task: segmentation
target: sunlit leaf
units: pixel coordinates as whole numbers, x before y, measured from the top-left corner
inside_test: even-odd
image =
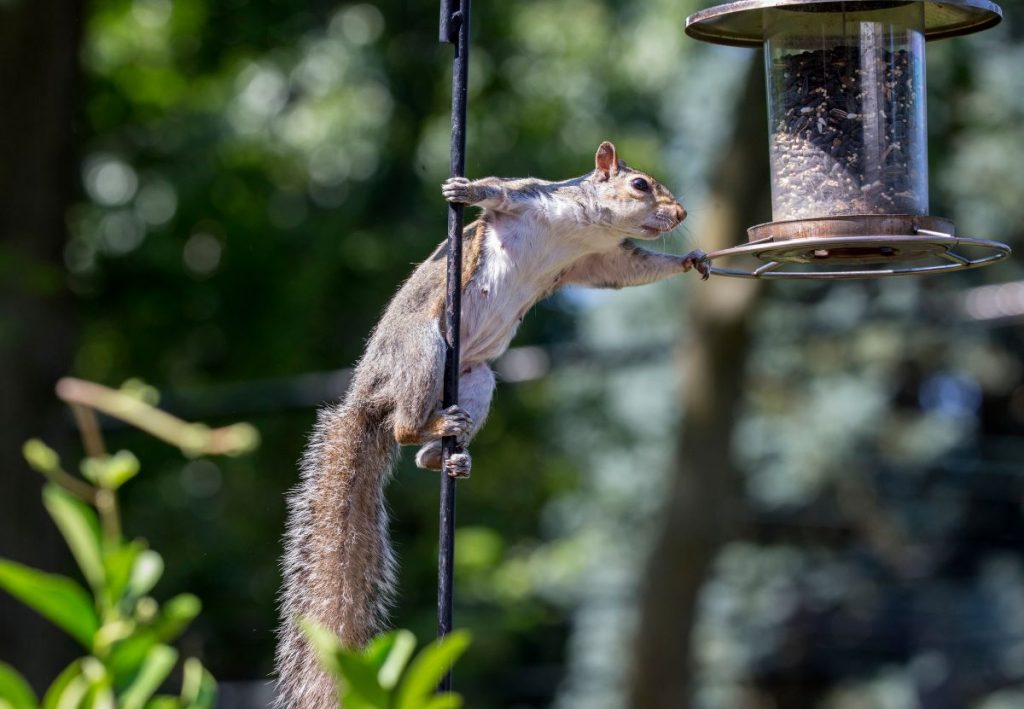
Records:
[[[362,651],[361,655],[379,670],[384,664],[396,641],[399,632],[409,632],[396,630],[381,633],[374,637]]]
[[[103,655],[108,652],[112,645],[131,636],[135,632],[136,624],[132,621],[114,616],[112,619],[105,622],[95,634],[93,640],[93,652]]]
[[[8,560],[0,559],[0,587],[22,602],[35,610],[66,632],[87,648],[91,648],[92,639],[100,624],[91,599],[82,587],[70,579],[57,575],[45,573]]]
[[[89,682],[82,672],[82,660],[75,660],[61,672],[48,689],[41,704],[41,709],[76,709],[88,690]]]
[[[142,379],[133,377],[125,380],[119,389],[121,392],[139,400],[151,406],[158,405],[160,398],[159,390],[155,387],[147,383]]]
[[[160,640],[166,642],[178,637],[198,614],[201,610],[202,605],[199,599],[193,594],[185,593],[177,595],[163,604],[160,614],[153,625],[153,631]]]
[[[101,484],[108,489],[117,489],[129,480],[137,475],[140,469],[140,463],[138,459],[131,451],[121,450],[116,453],[110,458],[104,478]]]
[[[341,670],[337,658],[342,648],[340,640],[328,630],[314,621],[304,618],[297,621],[300,628],[310,643],[321,665],[331,673],[336,674]]]
[[[129,543],[121,544],[112,549],[106,549],[103,561],[106,574],[106,584],[105,593],[108,603],[112,606],[116,604],[126,592],[137,557],[145,547],[140,541],[134,541]]]
[[[116,709],[116,699],[111,687],[112,679],[102,662],[94,657],[87,657],[82,659],[81,665],[82,669],[82,677],[87,681],[87,689],[84,699],[80,701],[82,706],[87,709]],[[74,706],[69,698],[69,707]]]
[[[116,490],[129,480],[137,475],[140,469],[140,462],[134,454],[126,450],[122,450],[113,455],[101,458],[87,458],[83,460],[80,466],[83,476],[98,486],[110,490]]]
[[[200,661],[194,658],[188,658],[184,664],[184,675],[181,696],[181,702],[185,709],[213,709],[216,703],[217,687],[215,679],[203,666]]]
[[[440,681],[469,646],[471,637],[467,631],[455,631],[445,637],[430,644],[419,653],[405,674],[398,689],[395,705],[395,709],[418,709],[434,692]]]
[[[34,709],[38,706],[38,702],[33,691],[24,677],[13,668],[5,663],[0,662],[0,701],[5,701],[10,709]]]
[[[86,457],[80,463],[79,468],[84,478],[95,485],[99,485],[99,482],[102,478],[105,464],[104,459],[100,458]]]
[[[162,576],[164,565],[162,557],[156,551],[146,550],[140,553],[135,561],[128,586],[128,592],[134,598],[138,598],[151,590]]]
[[[378,670],[377,678],[380,685],[390,691],[397,685],[400,678],[415,650],[416,644],[415,636],[409,630],[400,630],[387,634],[391,637],[388,646],[388,650],[382,661],[374,663]],[[367,652],[374,649],[374,644],[367,648]]]
[[[461,695],[453,693],[444,693],[431,698],[424,704],[422,709],[459,709],[464,705],[464,700]]]
[[[63,536],[89,585],[95,590],[102,589],[105,579],[105,572],[102,559],[100,531],[98,519],[94,510],[79,500],[55,485],[50,484],[45,486],[43,493],[44,504]]]
[[[22,449],[23,456],[32,468],[40,472],[53,472],[59,469],[60,465],[60,460],[58,454],[54,450],[38,439],[34,438],[25,442]]]
[[[158,644],[159,640],[153,630],[137,631],[133,635],[117,643],[110,649],[106,659],[107,665],[114,678],[115,685],[122,686],[136,675],[146,658],[151,648]]]
[[[384,709],[388,707],[389,701],[386,690],[377,682],[377,668],[358,653],[343,649],[337,652],[336,656],[342,682],[342,695],[349,704],[354,698],[374,707]]]
[[[147,701],[157,690],[170,673],[173,668],[178,656],[177,650],[165,645],[156,645],[149,650],[136,677],[126,689],[119,696],[120,705],[122,709],[141,709]]]

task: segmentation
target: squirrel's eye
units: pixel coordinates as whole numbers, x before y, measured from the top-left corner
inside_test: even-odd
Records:
[[[650,190],[650,185],[645,179],[641,178],[636,178],[631,181],[631,186],[635,189],[642,192],[646,192]]]

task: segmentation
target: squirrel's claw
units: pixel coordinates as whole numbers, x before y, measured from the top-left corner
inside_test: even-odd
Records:
[[[465,177],[451,177],[442,184],[442,194],[447,201],[451,203],[471,204],[472,202],[470,195],[470,180]]]
[[[435,440],[420,449],[416,456],[416,465],[422,469],[433,470],[441,470],[443,466],[449,476],[456,478],[469,478],[473,461],[470,455],[463,445],[458,445],[446,462],[442,462],[442,450],[440,440]]]
[[[441,411],[442,423],[441,436],[454,436],[459,444],[463,443],[468,439],[473,428],[473,420],[469,413],[459,406],[455,405]]]
[[[701,275],[703,280],[708,280],[711,273],[711,261],[703,251],[699,250],[692,251],[683,258],[683,267],[685,272],[694,267]]]
[[[472,462],[471,456],[468,451],[460,446],[448,458],[445,462],[445,472],[451,477],[461,479],[470,477]]]

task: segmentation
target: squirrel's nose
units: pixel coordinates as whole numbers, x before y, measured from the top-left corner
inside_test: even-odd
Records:
[[[677,222],[681,223],[687,217],[687,213],[684,207],[676,202],[674,212]]]

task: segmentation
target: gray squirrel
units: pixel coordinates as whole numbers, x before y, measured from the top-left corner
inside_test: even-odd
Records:
[[[420,468],[439,470],[442,466],[440,438],[454,435],[460,447],[448,460],[446,474],[467,477],[472,463],[466,446],[485,421],[496,380],[488,364],[505,352],[525,314],[534,304],[566,285],[615,288],[648,284],[695,268],[707,279],[707,259],[700,250],[681,256],[649,251],[631,241],[654,239],[678,226],[687,214],[681,203],[657,180],[620,162],[613,144],[604,141],[596,151],[594,172],[560,182],[489,177],[475,181],[456,176],[443,183],[442,194],[450,202],[480,207],[483,213],[463,231],[460,405],[441,410],[445,345],[446,243],[419,265],[394,296],[372,334],[342,403],[321,410],[301,464],[301,482],[289,497],[280,609],[282,618],[276,660],[278,683],[276,706],[283,709],[330,709],[338,706],[336,683],[323,672],[296,621],[305,617],[337,633],[345,645],[358,649],[384,628],[395,585],[396,561],[390,546],[384,491],[401,445],[420,445],[415,461]]]

